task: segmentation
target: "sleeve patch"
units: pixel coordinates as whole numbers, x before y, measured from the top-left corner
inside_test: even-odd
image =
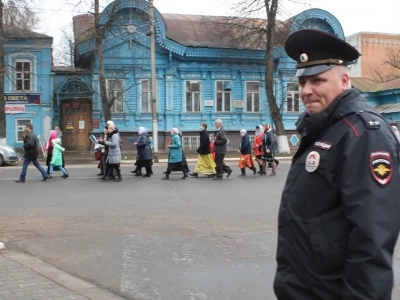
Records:
[[[370,168],[373,179],[380,185],[383,186],[387,185],[390,181],[392,177],[393,169],[392,162],[392,158],[390,153],[385,151],[377,151],[370,153]]]

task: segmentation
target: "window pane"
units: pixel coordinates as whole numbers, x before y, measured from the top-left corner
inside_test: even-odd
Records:
[[[148,106],[149,102],[148,93],[144,92],[142,92],[141,99],[141,111],[144,112],[148,112]]]
[[[287,86],[287,92],[295,91],[299,91],[299,87],[298,83],[288,83]]]
[[[217,111],[222,111],[222,93],[217,93]]]
[[[191,112],[192,112],[193,107],[192,106],[192,94],[191,92],[187,92],[186,95],[186,111]]]
[[[258,92],[259,90],[259,83],[257,82],[247,82],[246,84],[246,88],[247,92]]]
[[[253,111],[252,110],[252,95],[251,93],[247,93],[246,98],[246,110],[249,112]]]
[[[24,83],[24,90],[30,90],[30,80],[25,80]]]
[[[230,93],[225,93],[225,111],[230,111]]]
[[[223,82],[221,81],[217,81],[217,90],[221,91],[222,89],[223,91]]]
[[[22,70],[22,62],[16,62],[16,70],[17,72],[21,72]]]
[[[22,90],[22,80],[17,80],[16,83],[16,90]]]
[[[195,93],[194,96],[195,100],[194,98],[194,111],[198,112],[199,110],[200,112],[200,93]]]
[[[30,73],[28,72],[24,72],[23,75],[24,79],[30,79]]]
[[[29,72],[30,70],[30,63],[29,62],[25,62],[23,63],[24,71],[25,71]]]
[[[294,111],[299,111],[299,93],[295,93],[294,98]]]
[[[260,104],[259,93],[255,93],[254,96],[254,112],[259,112],[260,110]]]
[[[293,107],[292,102],[293,98],[292,100],[292,94],[288,94],[287,97],[287,111],[290,112],[288,111],[293,111]]]

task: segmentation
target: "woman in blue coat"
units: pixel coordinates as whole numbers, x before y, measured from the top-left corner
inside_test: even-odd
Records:
[[[183,154],[181,140],[179,134],[179,130],[176,128],[172,128],[171,131],[171,141],[169,145],[168,144],[169,152],[168,165],[167,170],[165,173],[165,177],[161,178],[164,180],[168,180],[169,178],[169,174],[174,171],[182,171],[184,176],[180,179],[184,179],[188,177],[188,175],[186,171],[186,167],[182,164],[183,159],[182,158],[182,152]]]

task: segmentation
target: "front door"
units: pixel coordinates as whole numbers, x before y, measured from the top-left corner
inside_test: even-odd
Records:
[[[69,100],[64,100],[61,105],[61,116],[62,124],[61,129],[63,133],[62,138],[62,142],[63,146],[67,149],[74,150],[90,150],[90,142],[89,135],[92,129],[92,122],[91,118],[92,110],[92,106],[90,100],[80,99],[79,101]]]

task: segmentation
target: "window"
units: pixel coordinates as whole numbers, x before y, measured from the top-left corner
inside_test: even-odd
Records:
[[[286,103],[287,101],[287,112],[299,112],[299,103],[300,99],[299,94],[299,87],[298,83],[288,83],[287,86]]]
[[[31,123],[32,123],[32,119],[16,119],[16,142],[21,143],[23,142],[23,134],[25,127],[26,124]]]
[[[150,80],[146,80],[141,80],[141,112],[144,113],[148,113],[152,112],[151,92],[151,84]]]
[[[200,112],[200,108],[201,82],[197,81],[186,81],[186,112]]]
[[[260,112],[260,83],[258,82],[246,82],[246,108],[247,112]]]
[[[113,102],[113,104],[110,109],[112,114],[113,113],[123,113],[124,111],[124,92],[123,87],[124,83],[123,79],[121,79],[109,80],[111,79],[107,80],[107,90],[108,100],[109,102]]]
[[[231,110],[231,90],[230,81],[217,81],[216,84],[216,111],[219,112],[230,112]]]
[[[31,89],[31,63],[28,61],[17,61],[15,62],[15,66],[16,90],[19,91],[30,91]]]

